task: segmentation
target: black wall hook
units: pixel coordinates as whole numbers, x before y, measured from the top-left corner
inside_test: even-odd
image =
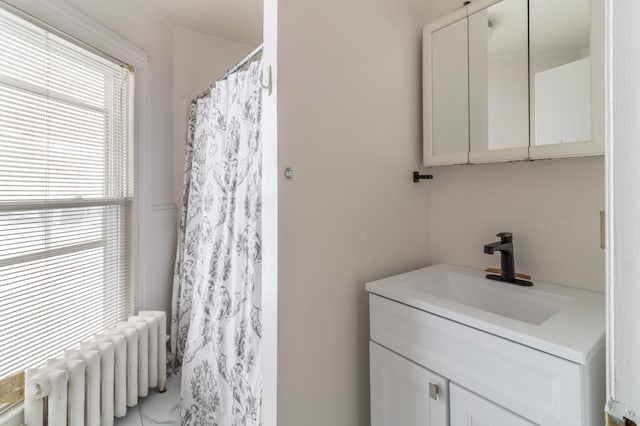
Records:
[[[416,183],[421,181],[419,180],[425,179],[429,180],[433,179],[433,175],[431,174],[426,175],[422,175],[418,172],[420,171],[413,171],[413,182]]]

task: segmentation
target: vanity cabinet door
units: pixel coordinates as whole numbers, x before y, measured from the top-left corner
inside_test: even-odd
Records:
[[[371,426],[448,426],[448,381],[443,378],[371,341],[370,344]]]
[[[453,383],[450,383],[450,398],[451,426],[534,426],[535,424],[528,421],[519,416],[472,393],[460,387]]]

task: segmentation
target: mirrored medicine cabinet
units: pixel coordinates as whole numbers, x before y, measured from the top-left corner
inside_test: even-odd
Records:
[[[424,166],[474,164],[549,158],[600,155],[604,154],[604,105],[603,0],[477,0],[424,27],[423,37],[423,92]]]

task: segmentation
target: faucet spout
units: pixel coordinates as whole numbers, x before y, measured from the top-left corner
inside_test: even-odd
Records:
[[[495,251],[508,250],[508,246],[507,245],[500,242],[493,242],[495,243],[486,244],[484,247],[484,253],[487,254],[493,255]]]
[[[489,279],[503,281],[520,285],[530,286],[533,284],[527,281],[516,279],[515,272],[515,265],[513,245],[512,233],[508,232],[501,232],[496,235],[500,238],[500,241],[484,245],[484,253],[493,255],[497,251],[501,253],[501,275],[494,275],[490,274],[486,276]]]

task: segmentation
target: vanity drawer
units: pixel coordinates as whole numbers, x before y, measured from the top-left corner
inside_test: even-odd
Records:
[[[536,423],[546,425],[583,425],[582,413],[582,366],[574,363],[441,317],[371,294],[370,299],[370,331],[372,340],[439,374],[496,403]]]

